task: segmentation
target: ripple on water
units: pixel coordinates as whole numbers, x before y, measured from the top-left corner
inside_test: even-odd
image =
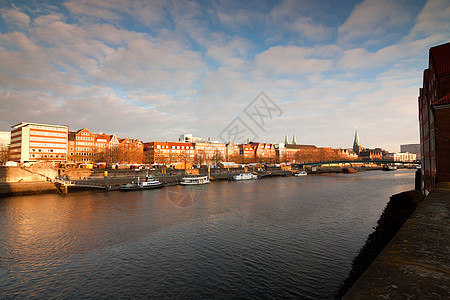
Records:
[[[298,298],[307,299],[330,298],[350,268],[351,261],[376,222],[390,195],[399,187],[414,187],[413,175],[385,177],[383,172],[369,174],[357,174],[357,180],[344,176],[309,176],[305,178],[277,178],[243,183],[219,182],[209,185],[196,203],[190,207],[175,207],[163,190],[130,193],[125,199],[122,193],[70,194],[65,197],[50,195],[10,198],[0,202],[0,298],[148,298]]]

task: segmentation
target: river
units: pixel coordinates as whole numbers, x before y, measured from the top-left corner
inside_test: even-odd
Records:
[[[348,174],[331,174],[300,177],[278,177],[242,182],[221,181],[198,187],[172,186],[157,190],[126,192],[78,192],[65,195],[52,194],[32,196],[21,196],[0,199],[0,298],[76,299],[95,298],[173,298],[190,299],[213,298],[280,298],[331,299],[350,270],[352,261],[373,229],[391,195],[414,188],[414,170],[399,170],[391,172],[375,171]]]

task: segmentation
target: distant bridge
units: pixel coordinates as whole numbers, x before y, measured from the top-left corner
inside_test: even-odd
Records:
[[[337,160],[335,161],[327,161],[313,162],[297,163],[293,164],[301,167],[310,166],[332,165],[333,164],[358,164],[371,163],[379,165],[388,164],[413,164],[418,165],[421,163],[417,161],[405,161],[383,160]]]

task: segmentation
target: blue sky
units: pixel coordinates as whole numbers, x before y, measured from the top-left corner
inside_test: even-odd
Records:
[[[369,0],[365,1],[168,1],[97,0],[57,1],[0,1],[0,130],[10,130],[10,126],[22,121],[66,124],[74,131],[85,126],[93,132],[115,133],[122,137],[138,138],[144,141],[177,140],[180,134],[189,133],[203,138],[222,139],[221,133],[237,118],[251,130],[260,141],[279,143],[296,133],[297,143],[346,148],[352,147],[354,132],[357,126],[362,145],[366,147],[382,147],[391,151],[399,151],[399,144],[418,143],[417,98],[423,70],[428,65],[428,48],[450,41],[450,0],[408,1]],[[263,127],[258,126],[245,109],[263,91],[280,110],[266,119]]]

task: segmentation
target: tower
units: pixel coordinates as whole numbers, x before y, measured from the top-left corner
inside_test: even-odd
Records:
[[[360,155],[359,154],[361,151],[361,147],[359,139],[359,137],[357,129],[356,128],[355,134],[353,146],[353,150],[356,154]]]
[[[293,136],[292,144],[296,145],[297,143],[296,139],[296,135],[294,133]]]
[[[289,144],[288,137],[288,136],[286,133],[284,144],[287,145]]]

